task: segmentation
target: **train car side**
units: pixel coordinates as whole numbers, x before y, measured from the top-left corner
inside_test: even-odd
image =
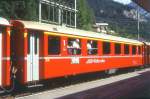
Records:
[[[63,52],[57,55],[52,55],[48,53],[49,44],[47,44],[48,40],[46,40],[49,37],[57,37],[56,35],[50,32],[51,33],[46,33],[45,37],[46,36],[45,40],[43,48],[45,48],[45,53],[43,57],[41,57],[41,61],[45,62],[44,63],[44,68],[43,66],[44,72],[42,79],[46,79],[50,78],[63,76],[70,75],[74,75],[79,74],[92,72],[103,71],[107,70],[123,68],[132,67],[142,66],[142,56],[141,52],[137,53],[138,47],[140,51],[141,49],[141,45],[128,44],[102,40],[95,40],[88,38],[83,38],[80,39],[81,43],[81,53],[78,55],[72,55],[68,53],[68,49],[67,47],[68,41],[70,38],[74,39],[78,39],[81,37],[77,37],[75,38],[71,36],[61,36],[57,36],[59,38],[60,37],[61,41],[63,41],[63,47],[61,47]],[[88,40],[92,40],[97,42],[97,53],[95,54],[89,55],[88,53],[87,44]],[[124,46],[127,45],[129,46],[129,53],[124,54]],[[120,50],[119,52],[115,52],[115,49],[114,49],[117,44],[120,46]],[[135,51],[131,51],[134,50],[131,48],[135,47]]]
[[[10,26],[9,22],[5,19],[4,18],[0,18],[0,88],[9,87],[11,82],[11,76],[10,78],[11,73],[10,58]]]
[[[17,79],[20,83],[25,84],[32,82],[61,77],[72,75],[87,73],[107,70],[123,68],[138,67],[143,65],[143,60],[142,49],[143,43],[135,40],[127,39],[108,35],[102,34],[93,33],[86,31],[71,29],[64,27],[58,27],[54,25],[50,25],[41,23],[15,20],[17,21],[12,21],[13,28],[17,29],[13,36],[15,48],[13,52],[15,57],[17,57],[15,63],[16,68],[18,68]],[[87,44],[92,42],[93,45],[88,49]],[[76,41],[77,44],[78,42],[78,46],[74,47]]]
[[[143,47],[144,51],[143,49],[144,57],[143,55],[144,59],[144,63],[147,67],[148,66],[150,65],[150,43],[146,42],[144,42],[144,49]]]

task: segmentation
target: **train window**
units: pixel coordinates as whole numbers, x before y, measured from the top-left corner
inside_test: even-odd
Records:
[[[149,47],[149,53],[150,51],[150,45]]]
[[[71,55],[80,55],[81,53],[81,40],[79,39],[69,38],[68,41],[67,50],[68,48],[68,54]]]
[[[115,45],[115,54],[121,54],[121,44],[117,43]]]
[[[149,46],[147,46],[147,55],[149,55]]]
[[[51,55],[56,55],[60,54],[60,37],[54,36],[48,36],[48,54]]]
[[[110,42],[103,42],[103,54],[110,54]]]
[[[132,46],[132,54],[135,55],[136,53],[136,46],[134,46],[136,45]]]
[[[28,54],[30,54],[30,35],[32,34],[28,33]]]
[[[34,51],[36,55],[37,53],[38,48],[37,43],[37,41],[38,37],[36,33],[35,36],[35,41],[34,39],[35,46],[34,50],[36,51]]]
[[[124,46],[124,52],[125,54],[129,54],[129,46],[130,45],[126,44]]]
[[[97,41],[89,40],[87,42],[87,47],[88,53],[87,51],[88,55],[96,55],[98,52]]]
[[[0,33],[3,33],[5,30],[3,26],[0,26]]]
[[[138,46],[138,54],[141,54],[141,48],[142,47]]]

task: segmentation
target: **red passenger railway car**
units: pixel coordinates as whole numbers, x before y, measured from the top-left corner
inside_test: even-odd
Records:
[[[2,88],[10,86],[10,73],[11,69],[10,62],[10,26],[9,22],[5,19],[0,17],[0,88]]]
[[[144,56],[143,55],[144,58],[144,65],[149,66],[150,64],[150,43],[146,42],[144,44],[144,52],[143,50]]]
[[[15,20],[10,23],[13,25],[11,37],[11,46],[14,47],[10,49],[13,56],[13,64],[18,70],[16,75],[16,79],[22,84],[27,84],[33,82],[39,81],[66,76],[80,74],[95,72],[105,71],[114,72],[118,69],[125,68],[139,67],[144,65],[145,62],[147,62],[143,57],[148,55],[143,55],[143,51],[148,49],[143,49],[144,43],[135,40],[119,37],[103,34],[75,29],[53,25],[35,22],[27,21]]]

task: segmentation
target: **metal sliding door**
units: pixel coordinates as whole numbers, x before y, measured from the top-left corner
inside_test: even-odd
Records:
[[[0,31],[0,87],[2,84],[2,75],[3,77],[2,72],[2,31]]]
[[[27,63],[27,81],[34,81],[39,80],[39,38],[37,34],[38,33],[29,33],[28,36],[28,48]]]

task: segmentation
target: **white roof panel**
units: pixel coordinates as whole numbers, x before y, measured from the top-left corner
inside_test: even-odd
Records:
[[[106,34],[93,32],[92,31],[88,31],[82,30],[71,28],[60,26],[48,24],[36,22],[30,21],[26,21],[16,20],[16,21],[21,23],[25,26],[23,27],[29,29],[42,30],[46,32],[57,32],[67,34],[81,36],[87,37],[98,38],[103,39],[116,41],[121,42],[133,43],[138,44],[143,44],[143,43],[137,40],[130,39],[121,37],[114,36]]]
[[[146,45],[150,45],[150,42],[145,42]]]
[[[6,26],[10,25],[8,20],[4,18],[0,17],[0,25],[8,25]]]

